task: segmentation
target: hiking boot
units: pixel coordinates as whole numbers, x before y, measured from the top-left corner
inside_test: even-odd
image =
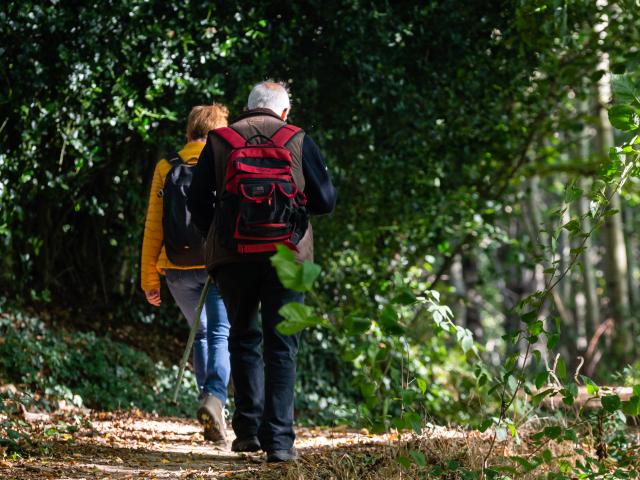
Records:
[[[257,437],[253,436],[254,437],[250,437],[242,439],[237,438],[233,440],[231,450],[235,452],[256,452],[262,449],[259,441]]]
[[[293,447],[287,450],[275,450],[267,452],[267,462],[271,463],[284,462],[294,461],[298,459],[298,455],[296,449]]]
[[[226,445],[226,423],[224,417],[224,405],[220,399],[213,395],[207,394],[201,402],[197,412],[197,416],[198,420],[204,428],[204,436],[205,440],[211,441],[222,445]]]

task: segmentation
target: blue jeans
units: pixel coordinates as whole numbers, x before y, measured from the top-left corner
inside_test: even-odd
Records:
[[[244,262],[220,266],[214,272],[216,281],[222,294],[232,324],[229,341],[234,387],[235,409],[232,424],[236,437],[242,439],[257,436],[263,450],[268,451],[289,449],[293,446],[295,435],[293,427],[294,417],[294,389],[296,374],[296,356],[298,349],[299,335],[283,335],[277,331],[276,325],[283,320],[277,311],[288,302],[303,302],[304,298],[302,294],[285,288],[280,282],[274,269],[268,260],[263,262]],[[258,315],[259,305],[262,319],[260,323]]]
[[[213,394],[225,404],[227,396],[227,390],[230,374],[230,365],[228,343],[229,331],[230,327],[223,301],[217,288],[211,283],[201,316],[199,329],[196,333],[193,348],[193,363],[197,382],[201,397],[205,394]],[[205,269],[193,269],[189,270],[168,269],[165,271],[168,288],[191,327],[193,323],[200,296],[208,275]]]

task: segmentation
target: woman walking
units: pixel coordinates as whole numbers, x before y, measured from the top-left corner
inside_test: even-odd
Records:
[[[202,255],[202,239],[194,226],[190,225],[190,214],[186,209],[185,196],[191,179],[191,167],[196,165],[209,131],[227,125],[228,109],[220,104],[206,106],[195,106],[188,116],[186,136],[187,142],[179,152],[170,154],[156,165],[151,188],[145,224],[141,263],[141,284],[148,302],[157,307],[161,306],[160,275],[164,275],[170,292],[189,324],[193,323],[200,295],[207,279],[207,273]],[[229,325],[225,308],[219,292],[214,285],[210,285],[193,346],[193,364],[199,391],[199,407],[196,415],[204,427],[205,440],[226,444],[226,429],[224,414],[230,370],[228,345]]]

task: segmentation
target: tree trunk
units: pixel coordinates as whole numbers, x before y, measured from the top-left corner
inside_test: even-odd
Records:
[[[633,208],[626,205],[623,208],[624,215],[625,235],[625,245],[628,259],[627,278],[627,283],[629,294],[629,300],[630,312],[636,312],[640,298],[640,293],[638,290],[637,276],[638,270],[637,268],[638,238],[635,228],[635,213]],[[632,318],[629,318],[628,325],[629,329],[628,338],[634,339],[637,338],[638,329],[637,324]],[[630,353],[634,358],[637,351],[636,343],[632,341]]]
[[[545,266],[552,265],[559,260],[556,251],[552,247],[548,232],[550,228],[543,223],[543,216],[540,211],[544,204],[539,187],[539,178],[535,176],[528,181],[529,193],[527,200],[528,222],[526,213],[524,219],[533,242],[533,246],[536,256],[543,258],[543,264],[537,264],[533,273],[534,291],[545,289],[549,275],[544,273]],[[564,347],[565,353],[572,365],[575,363],[577,351],[575,324],[575,316],[565,307],[565,302],[571,298],[562,295],[565,290],[563,285],[570,282],[570,277],[565,277],[556,288],[551,291],[551,295],[555,309],[562,322],[563,328],[563,342],[561,346]],[[546,343],[536,347],[546,356]],[[545,324],[545,329],[549,327],[549,324]],[[564,242],[569,242],[568,236]],[[563,217],[564,224],[566,219]]]
[[[628,261],[627,278],[627,282],[629,293],[629,304],[631,311],[635,311],[638,304],[639,296],[637,280],[637,263],[638,241],[638,237],[635,230],[635,214],[634,209],[625,204],[623,207],[623,216],[625,232],[625,246],[627,253]]]
[[[571,261],[571,256],[572,240],[570,237],[569,231],[561,228],[558,240],[558,250],[560,271],[565,271],[568,267]],[[570,271],[566,278],[558,285],[560,292],[560,298],[570,311],[575,311],[572,309],[574,301],[572,292],[573,288],[571,279],[572,275]],[[564,205],[561,222],[562,225],[567,224],[571,219],[570,205]],[[569,163],[569,158],[568,152],[564,151],[560,155],[561,163]],[[564,144],[567,140],[566,134],[560,133],[560,142]],[[573,324],[572,327],[575,332],[576,326],[575,314],[571,319]],[[561,180],[565,184],[569,183],[566,176]]]
[[[610,314],[614,318],[617,327],[623,327],[629,312],[629,301],[627,279],[627,258],[622,219],[619,213],[611,216],[605,223],[604,230],[606,249],[606,261],[607,287],[609,292],[610,302]],[[621,202],[618,194],[614,194],[610,205],[612,209],[620,211],[621,206]]]
[[[555,304],[561,304],[566,313],[560,313],[564,326],[566,342],[565,343],[573,369],[577,361],[579,336],[578,331],[578,322],[576,312],[573,304],[574,300],[572,289],[572,273],[570,270],[560,284],[559,294],[560,298]],[[558,244],[560,265],[561,272],[567,269],[571,259],[571,240],[569,233],[566,229],[562,229],[560,235]],[[567,204],[561,220],[563,226],[571,220],[570,208]]]
[[[606,265],[606,280],[609,299],[609,313],[614,321],[614,355],[624,363],[630,350],[631,344],[631,338],[626,324],[629,312],[629,296],[627,280],[627,257],[621,211],[621,200],[619,194],[608,191],[611,196],[610,208],[619,212],[607,218],[604,225],[603,231],[606,249],[605,253]],[[609,60],[607,54],[603,54],[599,67],[607,73],[598,83],[598,139],[599,152],[604,158],[608,157],[609,150],[614,144],[613,130],[608,118],[607,109],[611,96],[611,81],[609,71]]]
[[[479,282],[479,271],[477,262],[474,256],[468,254],[463,256],[462,261],[463,273],[463,277],[467,294],[468,302],[466,306],[466,327],[471,330],[478,339],[482,337],[483,332],[481,322],[480,306],[482,298],[477,291],[477,287]]]
[[[528,287],[523,270],[523,265],[519,262],[514,262],[509,257],[510,246],[507,245],[502,247],[498,251],[498,258],[496,264],[496,269],[499,273],[498,278],[498,283],[503,297],[504,313],[504,325],[505,333],[513,335],[520,331],[521,327],[520,316],[515,311],[515,307],[524,295],[528,294]],[[507,226],[508,234],[510,238],[517,238],[520,233],[518,226],[519,221],[512,216]],[[517,346],[510,342],[507,342],[507,352],[512,353],[521,349],[522,342]]]
[[[582,256],[582,263],[583,267],[582,272],[585,299],[586,319],[584,330],[586,335],[587,342],[592,338],[600,323],[600,306],[596,286],[596,280],[593,253],[593,245],[592,238],[588,237],[584,244],[585,250]],[[584,216],[589,210],[589,201],[587,197],[583,196],[578,203],[579,213],[583,218],[582,225],[584,232],[589,232],[592,228],[590,216]],[[588,191],[589,186],[588,181],[583,179],[581,182],[581,187],[584,191]]]
[[[596,285],[595,263],[594,258],[593,239],[589,236],[585,241],[584,246],[585,250],[581,259],[583,267],[582,272],[582,276],[584,288],[585,304],[585,317],[584,330],[587,344],[592,338],[601,321],[600,316],[600,305]],[[590,232],[592,228],[591,217],[586,214],[589,212],[589,200],[587,196],[583,194],[578,203],[578,212],[582,220],[582,230],[586,233]],[[591,162],[591,154],[589,129],[585,127],[582,132],[582,138],[579,145],[579,157],[582,163],[586,164]],[[585,192],[590,191],[590,182],[584,178],[580,182],[580,188]],[[585,114],[590,112],[589,103],[585,100],[580,107]]]
[[[463,275],[463,267],[461,257],[459,254],[454,257],[450,270],[450,274],[451,282],[455,289],[455,299],[452,307],[454,322],[458,325],[466,327],[466,310],[465,299],[467,296]]]

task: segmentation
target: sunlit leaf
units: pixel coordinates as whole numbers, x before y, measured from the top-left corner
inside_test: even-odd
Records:
[[[323,320],[319,317],[313,314],[313,308],[296,302],[288,303],[281,307],[278,313],[285,319],[282,322],[278,323],[276,327],[278,331],[284,335],[292,335],[308,327],[322,324]]]
[[[614,105],[609,110],[609,119],[613,127],[614,127],[622,131],[629,131],[637,129],[640,127],[640,117],[637,109],[628,105],[621,104],[623,105]]]

